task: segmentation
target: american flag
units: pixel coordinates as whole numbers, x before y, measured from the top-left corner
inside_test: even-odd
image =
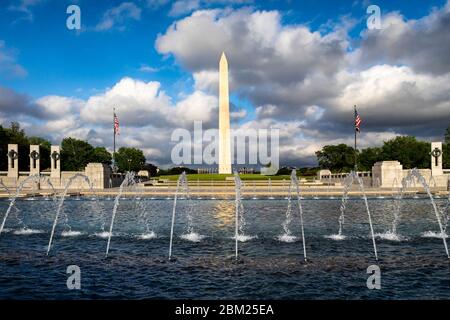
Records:
[[[118,118],[115,112],[114,114],[114,133],[118,135],[120,135],[119,122]]]
[[[361,119],[356,109],[356,105],[354,110],[355,114],[355,130],[358,132],[360,132]]]

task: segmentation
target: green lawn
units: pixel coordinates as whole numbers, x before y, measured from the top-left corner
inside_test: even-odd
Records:
[[[188,180],[191,181],[198,181],[196,180],[204,181],[208,181],[212,180],[217,181],[222,181],[226,179],[226,177],[233,177],[232,173],[228,175],[224,174],[187,174]],[[271,176],[266,176],[258,174],[241,174],[240,177],[243,180],[268,180],[269,178],[272,180],[280,180],[284,179],[289,180],[291,176],[287,175]],[[177,180],[179,176],[177,175],[162,175],[157,178],[162,179]]]

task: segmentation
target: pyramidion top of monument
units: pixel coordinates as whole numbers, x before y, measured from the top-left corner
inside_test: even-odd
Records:
[[[225,52],[222,52],[220,60],[220,63],[227,63],[227,58]]]

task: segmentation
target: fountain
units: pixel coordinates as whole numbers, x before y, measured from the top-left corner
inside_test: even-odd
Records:
[[[140,180],[138,180],[138,183],[132,183],[129,191],[133,194],[132,205],[132,210],[138,213],[139,225],[144,226],[144,231],[138,238],[145,240],[156,238],[157,234],[150,228],[151,222],[149,215],[148,208],[148,201],[145,200],[144,195],[144,188],[142,185]]]
[[[17,188],[16,187],[16,192],[15,194],[10,201],[8,208],[4,216],[2,223],[0,227],[0,236],[2,232],[9,214],[16,201],[16,199],[20,196],[20,192],[21,192],[26,183],[30,182],[35,183],[36,180],[39,180],[40,176],[39,174],[35,174],[29,176],[21,182]]]
[[[353,175],[351,174],[344,179],[344,187],[340,208],[340,215],[338,220],[339,224],[339,230],[337,235],[332,235],[331,237],[336,240],[342,240],[346,238],[343,234],[343,227],[345,220],[345,214],[346,206],[348,199],[348,193],[352,184],[353,184]]]
[[[332,174],[328,175],[327,188],[327,193],[329,196],[330,192],[331,183],[331,175]],[[328,199],[333,200],[335,199],[335,197],[331,195],[331,196],[328,197]]]
[[[431,175],[428,182],[428,185],[430,189],[433,188],[435,188],[437,186],[436,181],[434,177],[434,176]]]
[[[187,201],[187,208],[186,212],[187,220],[186,233],[180,236],[184,239],[195,242],[200,242],[204,237],[200,235],[194,231],[193,210],[193,204],[190,193],[187,177],[184,171],[180,180],[181,194],[183,195],[182,199]],[[178,189],[177,192],[178,194]]]
[[[355,180],[356,180],[360,190],[362,193],[364,202],[368,216],[368,220],[369,222],[375,259],[378,260],[378,256],[377,249],[373,227],[371,215],[366,194],[365,193],[363,182],[362,180],[355,171],[351,171],[345,179],[344,182],[344,190],[341,202],[340,210],[339,225],[339,230],[337,235],[331,235],[326,237],[336,240],[342,240],[346,238],[343,234],[343,228],[345,217],[346,204],[348,200],[348,193],[351,187]]]
[[[89,192],[91,195],[90,200],[92,201],[96,201],[98,198],[98,196],[94,188],[94,185],[96,185],[96,181],[95,178],[92,182],[91,180],[91,184],[89,190],[90,188],[90,192]]]
[[[52,199],[55,203],[57,199],[57,192],[52,183],[51,182],[49,177],[47,177],[45,181],[48,186],[49,186],[52,191]],[[48,197],[49,196],[46,196],[45,200],[49,200]]]
[[[400,188],[396,186],[399,184],[397,179],[396,176],[393,180],[391,191],[392,191],[392,195],[391,195],[394,200],[396,196],[399,192],[401,187]]]
[[[377,188],[380,188],[381,186],[381,182],[379,177],[377,177],[375,181],[375,185],[373,185]]]
[[[132,172],[127,172],[124,179],[121,184],[119,188],[119,191],[114,200],[114,204],[109,232],[107,234],[108,239],[107,244],[107,246],[105,256],[107,259],[109,252],[110,244],[114,223],[116,214],[124,188],[134,183],[134,178],[135,174]]]
[[[444,230],[444,236],[446,235],[446,231],[450,217],[449,206],[450,208],[450,191],[445,205],[441,211],[442,221],[443,228]]]
[[[31,180],[31,197],[29,196],[25,197],[24,199],[28,201],[32,201],[36,200],[36,195],[38,192],[37,193],[39,183],[41,178],[40,175],[41,174],[34,174],[35,177],[36,178]]]
[[[431,175],[431,176],[428,183],[429,188],[432,189],[437,187],[437,184],[435,179],[434,176]],[[436,195],[435,193],[434,198],[439,199],[440,197],[437,193]]]
[[[416,179],[411,179],[412,185],[415,190],[416,188]],[[417,194],[417,193],[416,189],[413,197],[414,199],[418,199],[419,197]],[[450,181],[449,182],[450,184]]]
[[[8,194],[9,195],[9,199],[11,199],[12,195],[12,193],[10,189],[3,183],[2,179],[0,179],[0,187],[4,189]]]
[[[409,185],[408,180],[404,179],[402,179],[402,186],[394,197],[394,203],[393,218],[391,230],[388,230],[382,238],[386,239],[391,240],[399,241],[401,239],[397,233],[397,228],[400,217],[401,206],[401,202],[404,196],[404,193],[408,186]]]
[[[48,177],[41,176],[40,174],[33,174],[25,179],[16,189],[16,194],[14,195],[5,185],[4,187],[7,191],[9,195],[9,206],[3,220],[2,226],[0,229],[0,235],[3,230],[6,220],[10,213],[13,208],[15,209],[17,224],[19,226],[19,230],[14,231],[14,234],[26,235],[29,234],[42,233],[42,231],[38,230],[29,229],[20,216],[20,210],[15,206],[16,200],[20,195],[20,193],[23,189],[26,184],[31,182],[32,186],[32,189],[37,188],[38,185],[43,185],[47,184],[52,190],[52,195],[53,203],[55,203],[56,192]],[[48,210],[52,204],[44,206]],[[33,199],[35,199],[36,192],[33,190],[34,194]],[[51,200],[46,196],[44,199],[47,200]],[[28,200],[32,198],[26,198]]]
[[[242,205],[241,194],[241,188],[242,186],[241,181],[237,172],[235,172],[235,259],[238,260],[238,247],[239,225],[240,211],[243,211]]]
[[[169,250],[169,261],[172,255],[173,239],[175,218],[176,214],[177,200],[180,194],[181,195],[180,199],[187,201],[187,209],[186,213],[187,217],[187,224],[186,233],[180,236],[182,239],[194,242],[199,242],[205,237],[199,234],[194,231],[193,214],[193,205],[190,194],[189,189],[187,178],[184,171],[179,177],[177,181],[177,186],[174,198],[172,214],[171,228]]]
[[[170,235],[169,254],[169,260],[171,259],[172,251],[173,238],[174,226],[176,209],[176,205],[180,183],[181,175],[177,181],[177,185],[175,194],[174,199],[172,214],[171,231]]]
[[[394,199],[393,218],[390,229],[384,233],[379,233],[375,235],[380,238],[385,240],[396,241],[400,241],[404,238],[397,234],[397,227],[400,219],[401,207],[401,203],[404,196],[405,191],[410,185],[410,181],[404,178],[401,182],[401,187],[394,192],[394,186],[398,185],[397,179],[394,178],[393,187],[393,191],[392,198]]]
[[[289,185],[289,190],[287,200],[288,198],[288,203],[286,213],[285,212],[286,217],[283,223],[282,222],[282,227],[284,231],[283,235],[278,236],[278,240],[280,241],[289,242],[294,242],[296,239],[296,237],[291,235],[291,232],[289,228],[292,220],[292,203],[291,199],[292,191],[291,193],[292,182],[290,186]]]
[[[446,229],[448,222],[448,216],[447,211],[450,200],[450,194],[447,202],[442,211],[438,210],[429,186],[424,178],[418,170],[415,168],[408,172],[408,175],[402,179],[402,186],[395,200],[394,217],[392,223],[392,228],[383,235],[383,238],[394,240],[400,240],[401,238],[397,233],[397,228],[400,218],[401,206],[405,191],[413,184],[415,185],[415,181],[421,184],[426,191],[432,205],[440,230],[439,234],[430,231],[424,233],[424,236],[443,238],[444,245],[446,254],[450,259],[446,241]]]
[[[436,237],[443,239],[446,254],[449,258],[446,240],[446,231],[449,218],[450,194],[442,210],[438,208],[428,184],[417,169],[413,169],[401,180],[401,186],[397,188],[397,182],[393,182],[393,190],[395,187],[393,218],[389,229],[386,233],[376,235],[389,240],[400,240],[401,237],[398,232],[402,202],[407,189],[417,182],[424,187],[432,205],[441,233],[436,233]],[[82,178],[89,186],[92,195],[92,184],[84,174],[77,174],[68,180],[61,195],[57,196],[56,191],[48,178],[36,174],[28,177],[17,187],[16,194],[12,197],[0,228],[1,235],[8,217],[14,208],[15,201],[23,190],[24,185],[31,183],[35,186],[39,183],[47,183],[52,192],[53,198],[57,203],[57,208],[47,250],[48,255],[50,251],[59,217],[63,215],[64,228],[63,235],[73,233],[68,222],[68,217],[63,208],[65,199],[72,184],[75,179]],[[151,226],[142,187],[134,181],[133,173],[128,173],[115,199],[112,219],[109,232],[105,232],[105,222],[101,226],[102,232],[107,234],[108,240],[106,255],[108,255],[114,220],[124,188],[128,187],[132,196],[133,210],[138,213],[141,225],[145,226],[145,230],[141,237],[148,239],[156,236]],[[351,172],[344,180],[344,189],[341,201],[338,234],[327,237],[337,240],[346,239],[343,230],[345,219],[346,206],[349,198],[348,194],[352,185],[356,182],[363,195],[364,202],[368,216],[375,256],[378,260],[378,255],[373,230],[370,211],[362,180],[355,172]],[[306,260],[306,248],[304,238],[304,231],[301,198],[298,181],[293,170],[287,196],[288,203],[285,220],[282,225],[284,233],[277,238],[281,241],[292,242],[298,239],[291,233],[291,224],[293,218],[292,205],[293,189],[297,188],[297,199],[299,206],[304,255]],[[177,201],[184,197],[188,204],[186,215],[187,219],[186,232],[179,237],[191,241],[200,241],[203,237],[194,232],[192,211],[193,207],[186,175],[184,172],[178,180],[174,201],[173,224],[175,217]],[[245,219],[242,201],[241,189],[243,185],[238,175],[235,174],[236,192],[236,209],[237,231],[235,235],[235,241],[246,241],[253,237],[245,235]],[[169,257],[172,253],[173,229],[171,229],[171,242],[169,250]],[[270,195],[272,191],[271,178],[268,182],[268,191]],[[254,180],[253,182],[253,193],[256,194]],[[196,184],[199,188],[199,180]],[[19,221],[21,227],[23,223]],[[95,198],[98,203],[98,197]]]
[[[379,177],[378,176],[375,180],[374,184],[373,182],[373,187],[378,188],[382,187],[381,186],[381,182]],[[379,199],[383,199],[386,197],[380,194],[375,198]]]
[[[237,241],[245,242],[256,238],[256,236],[247,235],[245,234],[246,228],[246,222],[242,200],[242,192],[241,194],[243,184],[240,178],[238,173],[235,172],[235,208],[236,226],[235,235],[233,238]]]
[[[92,185],[89,179],[86,175],[79,173],[77,173],[69,179],[65,186],[64,190],[60,198],[56,212],[54,221],[49,241],[47,251],[47,255],[49,255],[55,230],[57,225],[59,216],[61,211],[69,188],[76,179],[81,178],[87,183],[90,189],[92,189]],[[65,215],[65,225],[68,225],[67,220],[68,218],[66,214]],[[71,231],[70,229],[69,232]]]
[[[450,259],[449,251],[447,246],[445,228],[444,230],[443,224],[441,220],[441,213],[438,209],[434,200],[433,196],[429,187],[425,179],[416,168],[415,168],[410,171],[408,175],[405,179],[407,179],[416,178],[417,182],[421,184],[424,188],[425,189],[430,200],[435,214],[438,225],[439,225],[440,233],[439,237],[442,238],[445,250],[446,256]]]
[[[294,242],[297,238],[291,234],[290,226],[292,219],[292,200],[291,202],[293,190],[295,187],[295,194],[296,194],[299,213],[301,230],[304,258],[305,262],[307,261],[306,248],[305,237],[304,233],[303,212],[298,179],[296,174],[296,170],[292,170],[291,175],[291,181],[289,187],[288,200],[288,204],[286,212],[286,216],[285,220],[282,224],[283,229],[285,234],[279,236],[278,239],[279,241],[288,242]]]

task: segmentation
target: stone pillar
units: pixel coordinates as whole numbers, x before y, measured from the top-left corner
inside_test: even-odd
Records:
[[[317,178],[318,180],[322,180],[324,176],[328,179],[330,176],[331,178],[331,171],[329,170],[319,170],[317,173]]]
[[[18,150],[18,145],[16,144],[8,144],[8,155],[7,153],[8,159],[8,172],[7,177],[14,178],[18,179],[19,173],[19,166],[18,155],[19,157]]]
[[[60,146],[53,145],[52,144],[50,153],[51,157],[51,178],[60,178],[61,176],[60,150]]]
[[[30,155],[29,153],[30,161],[30,175],[36,174],[40,174],[40,146],[38,145],[30,145]]]
[[[373,185],[379,182],[379,187],[388,188],[396,187],[400,187],[402,182],[403,174],[403,168],[399,161],[381,161],[375,163],[372,168],[372,185]]]
[[[432,142],[431,145],[431,153],[430,151],[431,159],[431,172],[432,176],[438,176],[443,175],[442,162],[442,153],[443,155],[442,148],[442,142]]]
[[[93,186],[93,189],[101,189],[108,188],[109,186],[109,179],[112,173],[110,168],[108,165],[100,163],[90,163],[86,166],[85,170],[85,174],[89,179]]]

